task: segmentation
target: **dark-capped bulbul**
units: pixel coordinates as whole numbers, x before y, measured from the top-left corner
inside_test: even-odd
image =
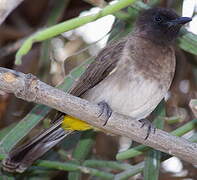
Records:
[[[113,42],[107,45],[97,56],[94,62],[91,63],[85,72],[71,88],[70,93],[85,99],[94,103],[98,103],[108,113],[109,117],[112,110],[122,114],[130,116],[143,124],[145,123],[145,119],[155,108],[164,97],[170,86],[174,75],[175,67],[175,53],[172,45],[177,36],[182,25],[192,20],[191,18],[185,17],[179,17],[172,9],[158,8],[152,8],[142,12],[137,19],[134,31],[130,34],[117,42]],[[22,172],[28,167],[37,159],[54,146],[64,138],[73,132],[64,129],[66,122],[65,114],[62,114],[59,121],[28,143],[18,148],[14,149],[9,153],[7,158],[3,162],[3,168],[8,171],[15,172]],[[72,130],[82,130],[76,128],[72,128]],[[90,127],[86,123],[87,129]],[[151,126],[149,125],[149,135]]]

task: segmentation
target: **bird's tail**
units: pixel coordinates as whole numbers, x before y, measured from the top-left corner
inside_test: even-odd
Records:
[[[25,144],[17,148],[10,152],[5,160],[3,160],[3,169],[10,172],[24,172],[33,162],[39,158],[46,152],[56,145],[58,143],[64,138],[69,135],[70,135],[74,132],[73,130],[69,130],[65,131],[61,126],[62,121],[59,121],[56,123],[48,129],[41,133],[33,139],[28,142]]]

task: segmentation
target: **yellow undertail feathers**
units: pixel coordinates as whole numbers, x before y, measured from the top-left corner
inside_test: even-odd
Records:
[[[79,119],[75,118],[71,116],[66,115],[64,118],[62,125],[62,128],[66,130],[72,130],[83,131],[91,129],[95,129],[94,127],[87,123]]]

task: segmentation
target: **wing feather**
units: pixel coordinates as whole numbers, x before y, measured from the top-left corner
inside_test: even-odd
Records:
[[[120,41],[115,43],[112,43],[108,45],[102,50],[100,52],[96,58],[88,67],[84,73],[79,79],[76,83],[75,82],[69,92],[71,94],[76,96],[80,96],[82,95],[88,90],[93,87],[105,78],[116,66],[116,65],[120,58],[121,54],[122,50],[123,51],[126,41],[126,39],[124,39]]]

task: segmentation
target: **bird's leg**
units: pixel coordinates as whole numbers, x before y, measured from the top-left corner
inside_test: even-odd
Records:
[[[145,140],[148,138],[152,130],[153,130],[153,133],[155,133],[156,129],[152,123],[147,119],[139,119],[141,120],[137,120],[141,123],[142,123],[141,128],[145,126],[145,125],[148,127],[147,132],[147,136],[146,134]]]
[[[99,105],[101,109],[101,112],[99,116],[99,117],[103,115],[107,118],[106,119],[103,125],[104,126],[107,124],[108,120],[110,117],[112,113],[112,109],[110,107],[105,101],[102,101],[98,103],[98,107]]]

